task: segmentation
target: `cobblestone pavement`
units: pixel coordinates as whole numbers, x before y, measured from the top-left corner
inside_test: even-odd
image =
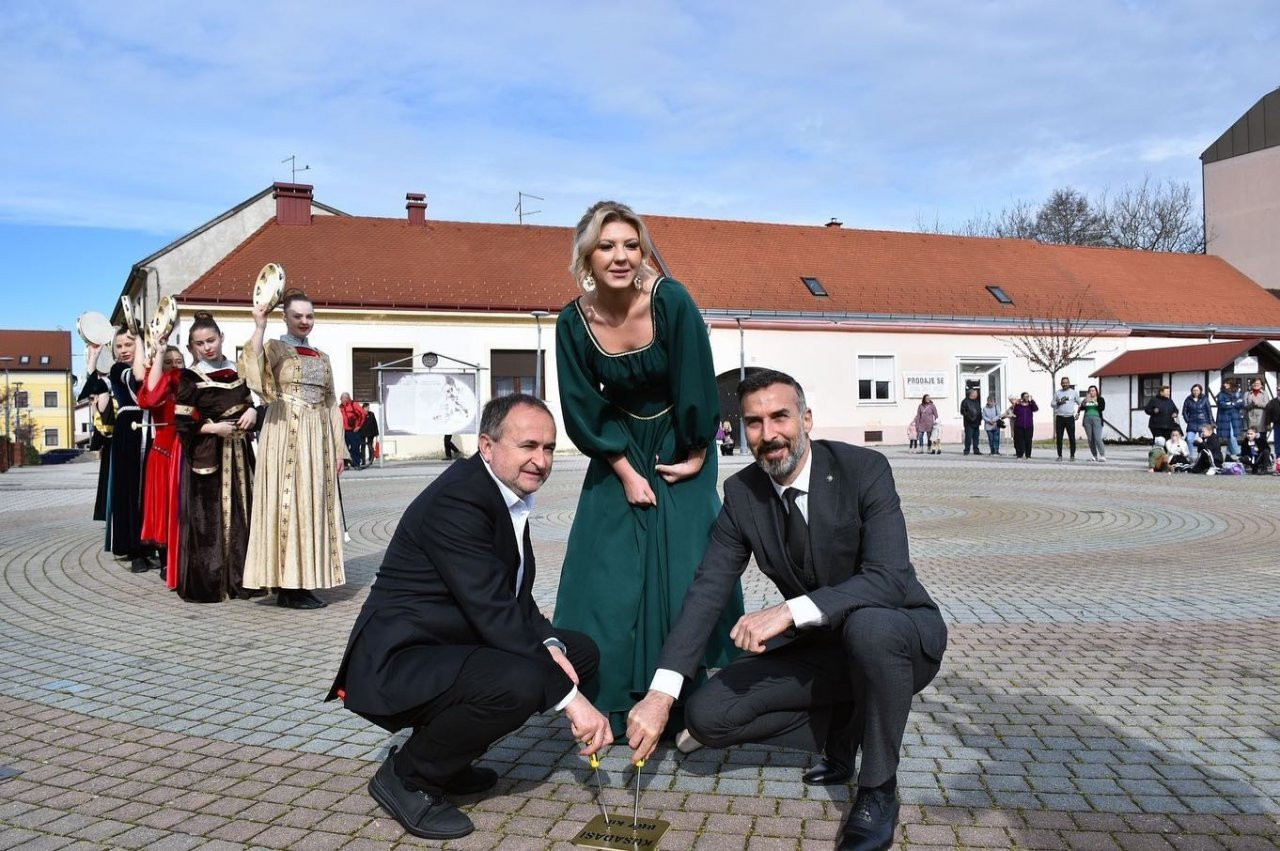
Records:
[[[899,777],[903,803],[900,848],[1280,849],[1280,534],[1280,479],[1148,475],[1139,450],[1114,449],[1108,464],[910,455],[889,448],[904,503],[915,564],[953,626],[943,673],[915,702]],[[331,606],[318,612],[280,610],[268,600],[184,605],[151,574],[136,577],[101,550],[103,526],[89,520],[97,465],[15,469],[0,477],[0,774],[15,775],[0,781],[0,848],[228,848],[353,849],[432,845],[406,836],[368,797],[364,787],[387,743],[386,735],[322,698],[400,512],[442,467],[433,463],[405,464],[343,476],[350,532],[347,587],[324,594]],[[675,756],[665,750],[644,769],[641,811],[672,822],[663,849],[830,849],[848,805],[848,789],[808,789],[798,781],[807,756],[759,746]],[[464,849],[561,849],[596,811],[588,774],[559,719],[540,715],[485,755],[503,777],[493,795],[460,799],[478,830],[443,847]],[[584,463],[565,457],[542,493],[532,527],[541,567],[536,598],[549,611]],[[616,746],[603,762],[616,809],[628,804],[626,750]],[[766,582],[752,570],[745,585],[749,608],[774,601]]]

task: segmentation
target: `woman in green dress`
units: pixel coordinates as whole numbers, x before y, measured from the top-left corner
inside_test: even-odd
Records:
[[[585,292],[562,310],[556,322],[557,366],[562,412],[568,436],[590,459],[568,544],[555,609],[554,625],[590,634],[601,650],[596,707],[610,716],[615,735],[624,732],[626,711],[648,690],[664,639],[675,621],[705,548],[719,507],[716,452],[710,451],[719,421],[719,400],[706,327],[689,293],[678,281],[658,275],[649,263],[654,250],[645,225],[628,207],[612,201],[593,204],[576,228],[571,270]],[[723,666],[735,652],[727,634],[743,612],[740,587],[726,608],[703,661],[709,667]]]

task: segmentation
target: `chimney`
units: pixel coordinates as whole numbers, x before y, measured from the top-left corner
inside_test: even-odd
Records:
[[[408,220],[410,224],[418,226],[425,225],[427,204],[424,193],[411,193],[406,193],[406,208],[408,212]]]
[[[831,228],[838,228],[842,227],[842,222],[838,220],[834,217],[832,217],[829,222],[824,225],[824,227]]]
[[[281,225],[311,225],[312,218],[313,185],[276,182],[273,186],[276,203],[276,219]]]

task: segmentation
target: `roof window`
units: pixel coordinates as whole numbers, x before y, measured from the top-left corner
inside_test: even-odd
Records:
[[[19,364],[30,364],[30,355],[25,355],[20,355],[19,360]]]
[[[45,365],[49,364],[51,359],[49,355],[40,355],[40,364]]]
[[[997,285],[989,285],[985,287],[995,299],[1002,304],[1013,304],[1013,300],[1009,297],[1001,287]]]
[[[817,277],[803,276],[800,278],[812,295],[816,297],[827,297],[828,295]]]

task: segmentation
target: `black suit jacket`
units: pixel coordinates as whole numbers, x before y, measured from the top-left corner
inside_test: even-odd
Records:
[[[524,540],[525,566],[521,588],[515,594],[513,587],[519,565],[519,552],[507,506],[478,454],[447,469],[410,504],[397,527],[367,599],[355,623],[328,700],[344,688],[346,708],[363,715],[391,716],[425,704],[451,686],[468,656],[479,647],[497,648],[539,664],[550,663],[542,709],[550,708],[566,696],[574,685],[552,661],[542,641],[552,636],[552,627],[530,596],[535,574],[535,561],[527,526]]]
[[[940,662],[946,646],[947,630],[938,608],[918,580],[909,558],[905,523],[889,463],[881,453],[843,443],[812,440],[808,520],[813,563],[819,587],[808,591],[786,558],[778,497],[767,474],[755,463],[726,480],[723,505],[706,552],[683,603],[680,616],[664,645],[658,667],[693,676],[714,623],[751,556],[787,599],[807,594],[827,620],[826,630],[839,630],[848,614],[864,606],[905,610],[916,626],[927,657]]]

